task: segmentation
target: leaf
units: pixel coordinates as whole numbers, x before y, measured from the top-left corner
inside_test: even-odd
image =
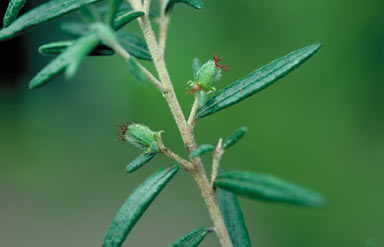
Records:
[[[145,41],[130,33],[123,30],[119,30],[121,31],[116,32],[116,36],[117,40],[124,49],[133,56],[139,59],[148,60],[152,60],[152,58]],[[77,36],[82,35],[89,30],[89,26],[79,23],[67,23],[63,25],[62,24],[61,28],[64,32],[73,36]]]
[[[148,60],[152,60],[152,58],[147,46],[147,44],[141,39],[130,33],[123,30],[122,30],[118,32],[117,31],[116,36],[118,41],[121,46],[129,53],[139,59]]]
[[[190,153],[190,157],[193,158],[195,158],[202,155],[206,153],[214,150],[215,149],[214,146],[213,146],[209,144],[203,144],[199,146],[194,150]]]
[[[98,45],[99,41],[99,39],[91,33],[89,36],[85,36],[84,40],[80,40],[82,41],[74,44],[78,44],[77,45],[73,47],[74,51],[72,54],[71,60],[68,64],[66,68],[66,72],[65,74],[67,79],[71,79],[76,73],[80,65],[80,64],[84,57],[91,53],[94,48]]]
[[[86,24],[82,23],[74,22],[65,22],[60,24],[60,30],[66,34],[71,36],[78,37],[83,35],[90,31],[90,26]],[[113,23],[114,30],[118,30],[127,24],[131,21],[140,16],[144,15],[144,12],[140,11],[123,10],[123,11],[118,12],[115,17],[114,24]]]
[[[139,185],[122,206],[117,213],[108,230],[103,242],[103,247],[118,247],[122,245],[127,236],[141,216],[156,197],[178,171],[178,166],[171,166],[158,171],[145,180],[142,184]]]
[[[175,3],[183,3],[188,5],[196,9],[197,10],[202,10],[203,8],[203,6],[200,0],[169,0],[166,7],[165,12],[166,12],[170,11]]]
[[[18,18],[9,26],[0,30],[0,40],[5,40],[16,36],[38,25],[48,22],[52,20],[60,17],[78,9],[83,6],[101,1],[102,0],[86,0],[82,1],[76,0],[51,0],[29,11]]]
[[[208,233],[212,231],[212,229],[210,228],[204,227],[200,227],[190,232],[183,236],[171,245],[169,246],[172,247],[195,247],[199,245],[203,240],[207,234]]]
[[[131,173],[143,166],[143,165],[147,163],[151,160],[156,156],[156,153],[147,152],[143,152],[142,154],[137,157],[137,158],[127,165],[126,170],[129,173]]]
[[[201,67],[202,67],[202,63],[199,58],[194,58],[192,62],[192,68],[193,72],[194,80],[196,80],[197,74]]]
[[[39,51],[41,54],[48,55],[57,55],[61,53],[75,42],[74,40],[70,40],[66,41],[60,41],[48,43],[43,45],[39,47]],[[113,55],[114,51],[108,47],[104,45],[99,45],[88,55],[94,56],[109,55]]]
[[[122,0],[110,0],[110,2],[109,7],[105,16],[105,23],[112,26],[112,24],[113,24],[116,12],[122,2]]]
[[[248,75],[240,79],[221,90],[214,96],[202,107],[198,109],[197,116],[201,118],[205,117],[239,102],[249,97],[271,85],[279,79],[283,77],[303,63],[309,58],[320,48],[321,44],[316,43],[290,53],[289,54],[270,63],[254,71]]]
[[[131,57],[127,60],[128,71],[129,70],[133,77],[139,81],[140,82],[144,83],[147,81],[147,77],[146,76],[140,68],[138,63],[135,58]]]
[[[139,17],[144,15],[145,13],[141,11],[123,10],[117,13],[116,14],[113,24],[113,28],[116,30],[118,30],[125,26],[125,25]]]
[[[26,0],[10,0],[3,20],[3,26],[4,28],[9,26],[17,17],[19,14],[19,13],[25,4]]]
[[[85,56],[87,52],[89,52],[97,45],[99,41],[95,33],[92,32],[79,38],[69,47],[63,52],[53,60],[36,75],[31,81],[29,85],[30,89],[34,89],[38,88],[42,86],[62,73],[73,63],[75,63],[70,69],[69,76],[71,76],[76,70],[83,56]]]
[[[306,189],[295,184],[270,175],[239,171],[231,171],[218,176],[214,183],[214,186],[224,189],[228,191],[254,199],[267,201],[271,202],[286,203],[307,206],[319,207],[325,205],[326,199],[318,193],[308,189]]]
[[[247,128],[243,126],[236,130],[232,135],[227,138],[223,145],[223,147],[225,150],[229,148],[238,142],[245,134],[248,130]]]
[[[250,247],[251,243],[249,237],[248,231],[245,224],[243,215],[239,204],[237,198],[233,193],[226,191],[222,189],[217,189],[217,194],[219,206],[224,219],[225,224],[227,228],[233,247]]]
[[[68,35],[75,37],[78,37],[83,35],[89,32],[90,30],[89,25],[83,23],[71,22],[62,22],[59,27],[61,31]]]

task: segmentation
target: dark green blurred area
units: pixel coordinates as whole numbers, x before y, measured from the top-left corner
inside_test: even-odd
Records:
[[[189,110],[193,98],[186,94],[186,82],[192,79],[191,62],[195,56],[207,61],[215,52],[224,56],[224,63],[230,67],[216,87],[220,88],[274,59],[314,42],[322,42],[323,46],[318,53],[297,70],[271,87],[235,106],[198,122],[196,138],[198,142],[215,144],[220,137],[226,137],[241,125],[247,126],[249,130],[245,138],[224,155],[223,166],[228,170],[246,170],[270,173],[319,191],[328,197],[329,205],[322,210],[262,203],[241,199],[253,246],[273,247],[322,246],[364,246],[365,240],[372,239],[380,246],[384,241],[384,200],[383,196],[384,176],[384,82],[382,74],[384,66],[384,2],[379,0],[357,1],[255,1],[205,0],[203,12],[197,12],[183,5],[176,6],[172,17],[168,39],[166,59],[174,85],[186,114]],[[28,80],[52,58],[37,54],[37,46],[63,37],[58,31],[55,22],[26,34],[26,71],[16,83],[22,85],[14,90],[1,89],[0,96],[0,246],[99,246],[116,211],[134,188],[152,172],[172,162],[164,157],[157,157],[152,162],[133,174],[124,174],[125,165],[141,152],[129,144],[121,144],[116,140],[117,118],[146,124],[155,130],[165,130],[163,137],[167,145],[185,156],[177,130],[164,100],[153,86],[137,84],[129,74],[123,61],[117,57],[87,58],[74,80],[67,82],[61,77],[37,91],[27,91]],[[166,246],[183,234],[197,227],[212,224],[196,185],[188,173],[181,171],[146,212],[127,239],[126,246]],[[201,246],[219,246],[216,238],[212,233]],[[205,164],[210,172],[210,161],[207,156]],[[137,23],[129,26],[137,31]]]

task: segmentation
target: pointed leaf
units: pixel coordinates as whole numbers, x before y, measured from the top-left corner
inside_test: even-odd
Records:
[[[48,55],[57,55],[61,53],[70,46],[74,44],[75,40],[69,40],[67,41],[59,41],[46,44],[43,45],[39,47],[39,51],[41,54]],[[113,55],[114,51],[108,47],[104,45],[99,45],[88,55],[92,56]]]
[[[194,150],[190,153],[191,158],[195,158],[202,155],[206,153],[214,150],[216,148],[212,145],[208,144],[204,144],[200,145]]]
[[[196,80],[197,74],[201,67],[202,67],[202,63],[200,59],[198,58],[194,58],[192,62],[192,68],[193,72],[194,80]]]
[[[271,202],[286,203],[307,206],[311,206],[315,207],[324,206],[327,200],[320,194],[311,190],[301,187],[295,184],[270,175],[239,171],[231,171],[218,176],[214,183],[214,186],[227,190],[234,193],[248,197],[252,199],[262,200]]]
[[[210,228],[204,227],[200,227],[190,232],[183,236],[171,245],[169,246],[172,247],[195,247],[199,245],[203,240],[207,234],[208,233],[212,231],[212,229]]]
[[[19,13],[25,4],[26,0],[10,0],[3,20],[3,26],[4,28],[9,26],[17,17],[19,14]]]
[[[123,10],[117,13],[116,14],[113,24],[113,28],[116,30],[118,30],[125,26],[125,25],[139,17],[144,15],[145,13],[141,11]]]
[[[196,9],[197,10],[202,10],[203,8],[203,6],[200,0],[169,0],[167,5],[166,8],[165,12],[167,12],[172,8],[175,3],[183,3],[188,5]]]
[[[129,70],[133,77],[139,81],[140,82],[144,83],[147,81],[147,77],[146,76],[140,68],[138,63],[135,58],[131,57],[127,60],[128,71]]]
[[[149,51],[146,42],[141,39],[130,33],[123,30],[122,30],[118,32],[117,31],[116,36],[118,41],[121,46],[129,53],[139,59],[150,60],[152,60],[152,58]]]
[[[103,242],[103,247],[118,247],[122,245],[127,236],[141,216],[156,197],[177,172],[178,170],[178,166],[172,166],[160,170],[153,174],[142,183],[135,190],[128,198],[117,213],[107,232]]]
[[[217,189],[217,194],[219,206],[224,219],[225,224],[227,228],[233,247],[250,247],[251,243],[249,237],[248,231],[245,224],[243,215],[239,204],[236,195],[230,192],[226,191],[222,189]]]
[[[38,25],[45,23],[69,13],[78,9],[83,6],[101,1],[102,0],[86,0],[82,1],[76,0],[51,0],[29,11],[18,18],[9,26],[0,30],[0,40],[8,39],[16,36]]]
[[[279,79],[283,77],[303,63],[315,53],[321,46],[318,42],[290,53],[289,54],[270,63],[254,71],[248,75],[240,79],[221,90],[206,103],[203,107],[199,108],[197,115],[200,118],[205,117],[232,105],[237,103],[271,85]]]
[[[151,160],[156,156],[156,153],[146,152],[145,152],[140,155],[134,160],[129,164],[127,165],[126,170],[128,173],[132,173],[133,172],[147,163]]]
[[[30,89],[35,89],[42,86],[59,75],[71,65],[69,64],[76,63],[72,69],[72,74],[74,69],[75,71],[81,59],[86,53],[91,51],[95,47],[99,41],[97,35],[93,32],[88,34],[81,37],[74,42],[72,46],[69,47],[62,53],[53,60],[34,77],[31,81],[29,85]]]
[[[236,130],[232,135],[227,138],[223,145],[223,148],[226,149],[230,148],[232,146],[238,142],[245,134],[248,130],[247,128],[243,126]]]

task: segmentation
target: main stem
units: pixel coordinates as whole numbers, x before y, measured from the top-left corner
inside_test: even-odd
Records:
[[[148,15],[139,18],[139,23],[142,30],[160,80],[164,86],[162,93],[169,106],[178,128],[186,148],[189,153],[196,148],[196,144],[193,133],[193,129],[186,121],[173,87],[166,66],[163,56],[163,54],[159,47],[154,33],[152,29]],[[223,247],[231,247],[232,245],[222,216],[218,205],[215,193],[209,182],[200,158],[191,159],[193,167],[191,172],[201,191],[213,222],[220,242]]]

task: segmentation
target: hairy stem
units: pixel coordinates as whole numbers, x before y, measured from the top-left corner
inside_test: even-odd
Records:
[[[214,154],[212,167],[211,180],[211,186],[213,186],[213,183],[217,176],[221,158],[224,152],[224,151],[222,148],[223,141],[220,137],[220,139],[215,150]]]
[[[196,114],[198,107],[199,103],[198,100],[198,96],[196,92],[194,102],[188,119],[188,123],[191,128],[194,128]]]
[[[186,149],[189,153],[196,148],[196,143],[194,139],[193,130],[187,122],[181,108],[175,92],[164,60],[163,53],[158,44],[149,19],[148,14],[146,14],[138,19],[142,31],[150,52],[152,56],[155,67],[162,85],[164,86],[163,95],[167,102],[177,125]],[[231,247],[232,245],[222,216],[217,202],[215,192],[209,182],[200,158],[190,159],[193,166],[191,172],[201,191],[213,222],[215,226],[216,232],[220,242],[223,247]],[[128,0],[132,6],[138,5],[137,0]],[[146,0],[144,2],[144,6],[148,6],[150,1]]]

